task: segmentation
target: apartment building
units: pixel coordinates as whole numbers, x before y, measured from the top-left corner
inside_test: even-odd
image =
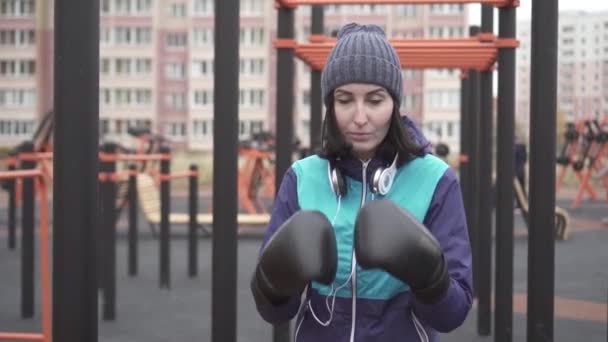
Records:
[[[37,63],[36,24],[35,0],[0,0],[0,145],[13,145],[31,135],[35,129],[38,95]]]
[[[596,12],[572,11],[565,11],[560,13],[558,36],[558,111],[563,112],[570,121],[586,118],[596,118],[608,115],[608,11]],[[518,36],[521,42],[521,46],[517,51],[516,114],[518,124],[525,128],[529,127],[530,115],[530,106],[531,34],[530,21],[520,21],[518,25]]]
[[[100,0],[100,138],[121,141],[127,137],[127,128],[131,126],[147,127],[168,137],[177,148],[208,150],[212,148],[213,137],[214,7],[215,0]],[[47,20],[53,8],[36,8],[37,2],[33,0],[0,0],[0,145],[10,145],[31,135],[38,117],[52,106],[52,71],[47,71],[52,64],[52,21]],[[241,0],[240,61],[240,84],[239,99],[240,117],[239,136],[245,139],[252,133],[274,129],[276,106],[276,52],[271,43],[276,36],[277,14],[272,0]],[[384,28],[388,35],[395,38],[449,38],[466,36],[467,11],[464,5],[348,5],[344,6],[325,6],[325,34],[334,35],[341,26],[352,21],[377,24]],[[401,110],[419,123],[434,141],[444,141],[457,149],[459,132],[459,70],[404,70],[404,99]],[[310,69],[296,58],[294,94],[295,131],[304,146],[308,145],[310,108]],[[296,39],[304,42],[310,34],[310,6],[301,6],[296,11]],[[38,66],[44,66],[45,74],[37,76]],[[37,37],[47,37],[41,44]]]

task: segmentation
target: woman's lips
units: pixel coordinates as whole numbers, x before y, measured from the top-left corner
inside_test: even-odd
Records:
[[[346,134],[354,141],[361,142],[369,140],[371,136],[371,133],[362,133],[354,132],[350,132]]]

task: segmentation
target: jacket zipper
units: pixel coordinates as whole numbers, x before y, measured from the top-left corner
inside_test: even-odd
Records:
[[[356,314],[357,285],[357,276],[356,267],[357,263],[355,250],[354,247],[354,241],[353,239],[352,258],[352,265],[351,269],[352,279],[352,304],[351,327],[350,342],[354,342],[355,336]],[[362,188],[361,209],[365,203],[367,190],[366,177],[366,169],[369,161],[363,162],[362,175]]]

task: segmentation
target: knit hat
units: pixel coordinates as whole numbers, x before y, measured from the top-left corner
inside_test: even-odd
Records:
[[[328,97],[337,87],[351,83],[369,83],[379,85],[387,89],[397,103],[400,104],[403,90],[400,60],[395,50],[388,41],[384,32],[378,25],[363,25],[351,23],[342,27],[337,36],[337,42],[329,55],[322,73],[321,83],[322,93],[326,106],[330,106]]]

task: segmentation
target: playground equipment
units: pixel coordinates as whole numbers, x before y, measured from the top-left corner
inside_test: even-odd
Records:
[[[40,266],[42,275],[41,279],[42,317],[42,333],[22,333],[0,332],[0,340],[13,341],[17,340],[24,341],[32,341],[51,342],[51,297],[50,274],[50,249],[48,209],[47,186],[43,172],[39,170],[0,171],[0,180],[6,180],[25,179],[34,180],[40,192]],[[32,229],[24,229],[23,234],[27,234],[31,239],[33,244],[34,227],[29,227]],[[33,297],[30,302],[33,307]],[[33,265],[31,265],[32,271],[33,273]],[[31,287],[33,292],[33,285]]]
[[[558,177],[556,181],[556,192],[559,193],[568,170],[571,168],[579,182],[579,185],[576,196],[571,206],[574,210],[579,207],[586,194],[588,194],[590,199],[596,201],[600,199],[597,193],[597,187],[591,182],[595,178],[599,179],[601,183],[606,184],[606,174],[599,175],[599,171],[603,169],[606,157],[608,156],[608,116],[605,116],[601,121],[597,119],[593,120],[580,120],[575,123],[568,123],[565,135],[565,141],[556,160],[559,168],[560,168]]]
[[[569,216],[567,212],[563,209],[556,206],[555,211],[555,233],[556,239],[561,240],[567,240],[569,236]],[[523,186],[517,177],[514,177],[515,198],[517,202],[519,207],[522,211],[522,214],[527,227],[529,228],[529,211],[528,200]]]

